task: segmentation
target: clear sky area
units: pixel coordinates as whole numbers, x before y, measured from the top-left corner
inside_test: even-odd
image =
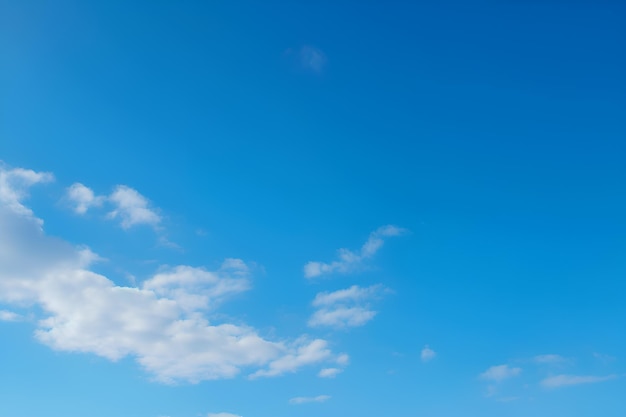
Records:
[[[0,0],[0,417],[626,417],[626,3],[617,0],[401,1],[270,1]]]

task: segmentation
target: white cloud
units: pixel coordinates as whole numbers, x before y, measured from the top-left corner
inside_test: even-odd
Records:
[[[367,303],[370,299],[377,297],[386,290],[380,285],[376,285],[364,288],[355,285],[350,288],[329,293],[328,292],[318,293],[311,305],[319,308],[317,309],[309,320],[308,324],[313,327],[326,326],[334,327],[338,328],[362,326],[375,317],[377,312],[370,309]]]
[[[558,388],[566,386],[578,385],[583,384],[590,384],[602,382],[618,378],[617,375],[599,376],[588,376],[566,375],[558,375],[556,376],[548,377],[541,381],[541,385],[546,388]]]
[[[331,309],[321,309],[315,312],[308,322],[309,325],[313,327],[326,326],[339,328],[346,327],[358,327],[363,325],[375,317],[377,312],[361,307],[339,307]]]
[[[142,195],[134,189],[124,185],[118,185],[108,199],[112,203],[117,207],[107,215],[110,218],[120,218],[122,228],[127,229],[134,226],[143,224],[155,227],[159,225],[162,220],[160,216],[154,209],[150,208],[148,200]]]
[[[341,354],[337,357],[336,362],[338,365],[345,366],[349,364],[349,359],[350,361],[349,355],[345,354]]]
[[[12,322],[21,320],[22,316],[12,311],[0,310],[0,321]]]
[[[289,403],[295,405],[314,402],[322,403],[330,399],[331,397],[327,395],[318,395],[320,396],[312,397],[296,397],[289,400]]]
[[[498,382],[517,376],[522,372],[522,368],[512,368],[507,365],[501,365],[497,366],[492,366],[479,376],[484,380],[488,380]]]
[[[209,417],[242,417],[242,416],[230,413],[222,412],[220,413],[210,413],[206,416]]]
[[[286,373],[292,373],[299,369],[300,367],[328,360],[332,358],[332,352],[327,348],[328,344],[325,340],[317,339],[309,342],[306,338],[302,338],[295,343],[296,347],[292,352],[283,355],[279,358],[270,362],[266,369],[259,370],[249,376],[252,380],[260,377],[272,377],[282,375]]]
[[[543,355],[539,355],[534,357],[533,360],[535,363],[542,364],[557,364],[567,362],[567,359],[559,355],[553,354],[545,354]]]
[[[0,161],[0,204],[9,210],[19,214],[27,215],[31,215],[32,211],[20,202],[28,196],[28,189],[35,184],[45,183],[53,181],[54,177],[51,173],[41,172],[19,168],[10,169]],[[37,222],[41,225],[42,221],[37,218]]]
[[[427,344],[422,350],[420,356],[422,361],[424,362],[428,362],[434,359],[437,355],[435,351],[431,349]]]
[[[74,211],[78,214],[85,214],[90,207],[100,207],[106,198],[103,196],[96,196],[90,188],[80,183],[73,183],[66,191],[67,199],[74,204]]]
[[[368,239],[357,253],[344,248],[338,250],[339,259],[330,263],[326,263],[314,261],[308,262],[304,267],[304,274],[306,278],[312,278],[333,273],[349,273],[361,268],[364,261],[372,256],[383,246],[385,237],[398,236],[407,232],[406,230],[392,225],[388,225],[382,227],[371,233]]]
[[[114,361],[127,357],[133,358],[156,380],[167,383],[183,381],[194,383],[204,380],[234,377],[244,371],[262,370],[257,376],[273,376],[297,371],[300,367],[337,359],[328,348],[325,340],[270,341],[260,336],[255,329],[244,325],[209,321],[203,313],[229,296],[245,290],[249,287],[247,265],[240,260],[228,259],[216,272],[184,265],[162,270],[138,287],[119,286],[105,276],[89,270],[98,257],[88,249],[75,247],[64,241],[45,234],[38,219],[20,202],[26,191],[16,191],[5,175],[2,180],[2,197],[0,206],[0,302],[22,308],[32,307],[32,314],[40,314],[35,335],[40,342],[58,351],[91,353]],[[25,174],[31,184],[47,177]]]
[[[339,373],[343,372],[343,369],[337,368],[324,368],[323,370],[322,368],[318,374],[319,377],[324,378],[335,378]]]
[[[249,275],[249,269],[245,263],[238,259],[226,259],[218,271],[208,271],[203,268],[196,268],[188,266],[179,266],[162,271],[143,283],[142,288],[153,292],[159,296],[175,300],[184,310],[191,311],[216,307],[218,303],[230,295],[246,291],[250,288]]]

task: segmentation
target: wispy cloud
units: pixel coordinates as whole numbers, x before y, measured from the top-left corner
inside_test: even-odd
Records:
[[[323,71],[326,66],[327,62],[327,58],[325,54],[319,49],[309,45],[305,45],[300,48],[298,55],[299,60],[301,66],[305,69],[318,73]]]
[[[541,381],[541,385],[546,388],[558,388],[568,386],[578,385],[585,384],[591,384],[603,382],[615,379],[617,378],[617,375],[598,376],[590,376],[568,375],[557,375],[546,378]]]
[[[11,322],[19,321],[23,319],[24,318],[20,315],[14,312],[5,310],[0,310],[0,321]]]
[[[556,354],[543,354],[545,355],[540,355],[536,356],[532,359],[534,363],[543,364],[562,364],[568,361],[568,359]]]
[[[422,350],[420,355],[422,362],[428,362],[434,359],[437,355],[435,351],[431,349],[427,344]]]
[[[312,303],[313,306],[318,308],[309,320],[308,324],[313,327],[326,326],[340,328],[362,326],[375,317],[377,312],[370,309],[368,301],[378,297],[387,290],[381,285],[375,285],[364,288],[355,285],[349,288],[332,292],[328,292],[318,293]]]
[[[255,379],[261,377],[273,377],[295,372],[301,367],[325,361],[331,360],[333,356],[326,341],[321,339],[310,341],[305,338],[302,338],[295,343],[291,352],[280,356],[279,358],[270,362],[266,369],[259,370],[249,376],[250,379]]]
[[[318,376],[322,378],[335,378],[339,373],[343,372],[343,369],[337,368],[324,368],[319,371]]]
[[[230,413],[222,412],[218,413],[208,413],[207,417],[242,417],[242,416]]]
[[[515,377],[521,374],[522,369],[517,367],[511,367],[508,365],[500,365],[496,366],[493,366],[487,369],[486,371],[479,375],[479,378],[485,380],[497,382],[501,382],[507,379]]]
[[[593,353],[593,357],[605,363],[609,363],[615,361],[616,359],[615,357],[607,354],[595,352]]]
[[[407,232],[406,229],[391,225],[387,225],[382,227],[371,233],[368,239],[357,253],[344,248],[338,250],[338,260],[328,263],[313,261],[308,262],[304,267],[304,274],[306,278],[312,278],[333,273],[349,273],[361,268],[363,263],[366,259],[371,258],[384,245],[384,238],[402,235]]]
[[[331,397],[327,395],[318,395],[320,396],[312,397],[296,397],[289,400],[289,403],[293,405],[297,405],[306,403],[310,403],[314,402],[321,403],[329,400]]]

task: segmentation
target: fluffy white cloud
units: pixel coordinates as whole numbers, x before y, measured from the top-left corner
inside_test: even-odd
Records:
[[[326,326],[340,328],[362,326],[372,319],[377,313],[369,308],[368,301],[377,297],[386,290],[380,285],[376,285],[364,288],[355,285],[347,289],[330,292],[318,293],[312,303],[312,305],[318,308],[309,320],[308,324],[313,327]]]
[[[203,380],[233,377],[243,371],[261,369],[255,376],[273,376],[296,371],[301,367],[335,359],[324,340],[271,341],[262,337],[252,328],[244,325],[210,322],[203,313],[228,296],[245,290],[249,287],[247,266],[241,260],[229,259],[215,272],[183,265],[162,270],[138,287],[119,286],[106,277],[91,271],[91,265],[100,259],[87,248],[77,248],[62,240],[45,235],[40,222],[20,200],[26,194],[27,188],[15,190],[12,180],[16,177],[24,179],[20,184],[34,184],[48,178],[22,169],[9,182],[5,171],[1,171],[3,184],[0,208],[0,302],[25,308],[33,307],[33,313],[41,312],[35,334],[38,340],[56,350],[91,353],[113,360],[132,357],[157,380],[168,383],[180,381],[197,382]]]
[[[318,374],[319,377],[324,378],[332,378],[336,377],[339,373],[343,372],[343,369],[337,368],[324,368],[323,370],[322,368]]]
[[[85,214],[89,208],[101,206],[105,199],[103,196],[96,196],[90,188],[80,183],[75,183],[66,190],[67,199],[74,205],[74,211],[78,214]]]
[[[304,274],[306,278],[312,278],[327,274],[336,273],[348,273],[357,270],[362,267],[364,260],[371,257],[383,246],[385,237],[398,236],[407,232],[406,230],[392,225],[388,225],[382,227],[371,233],[368,239],[357,253],[344,248],[338,250],[339,259],[330,263],[326,263],[314,261],[308,262],[304,267]]]
[[[522,372],[522,368],[513,368],[507,365],[501,365],[497,366],[492,366],[479,376],[484,380],[488,380],[498,382],[517,376]]]
[[[159,296],[168,298],[177,301],[178,305],[188,311],[215,307],[221,301],[231,295],[245,291],[250,288],[249,275],[249,268],[244,262],[238,259],[226,259],[218,271],[208,271],[202,268],[196,268],[188,266],[179,266],[163,270],[142,284],[142,288],[153,292]]]
[[[242,416],[230,413],[222,412],[220,413],[210,413],[206,416],[209,417],[242,417]]]
[[[437,355],[435,351],[431,349],[427,344],[421,351],[420,357],[423,362],[428,362],[434,359]]]
[[[559,375],[546,378],[541,381],[541,385],[546,388],[557,388],[567,386],[577,385],[584,384],[590,384],[602,382],[610,380],[617,378],[617,375],[599,376],[589,376],[567,375]]]
[[[154,209],[150,208],[148,200],[138,192],[132,188],[122,185],[118,185],[111,195],[107,199],[117,207],[107,215],[110,218],[120,218],[122,228],[127,229],[134,226],[143,224],[155,227],[159,225],[162,219]]]
[[[35,184],[51,182],[55,179],[51,173],[41,172],[19,168],[11,169],[7,167],[0,161],[0,203],[7,209],[20,214],[31,215],[32,211],[23,205],[21,201],[28,196],[28,189]],[[42,220],[36,220],[41,224]]]
[[[324,402],[330,399],[331,397],[327,395],[318,395],[320,396],[312,397],[296,397],[289,400],[289,403],[295,405],[314,402],[318,402],[319,403]]]

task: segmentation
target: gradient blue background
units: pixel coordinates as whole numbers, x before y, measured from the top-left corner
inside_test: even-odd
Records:
[[[552,370],[524,362],[535,355],[553,353],[573,359],[565,373],[597,375],[626,374],[626,4],[618,1],[268,2],[224,1],[0,1],[0,159],[14,166],[54,172],[58,183],[35,194],[29,203],[46,222],[47,232],[89,247],[139,276],[152,270],[137,260],[158,258],[162,263],[217,265],[224,257],[238,257],[263,266],[249,294],[224,309],[260,329],[276,328],[282,335],[312,332],[306,326],[312,298],[320,291],[381,282],[396,292],[378,305],[379,315],[365,327],[339,332],[317,332],[351,355],[351,365],[334,380],[318,379],[311,370],[275,379],[249,381],[243,378],[172,387],[154,384],[129,358],[115,364],[94,356],[54,352],[33,340],[31,325],[0,322],[0,415],[12,417],[191,417],[224,410],[247,417],[330,416],[624,417],[626,413],[626,378],[547,391],[536,384]],[[79,180],[103,194],[119,183],[137,188],[165,213],[168,237],[185,249],[181,252],[157,246],[148,230],[125,233],[109,224],[81,220],[48,201],[60,198],[64,186]],[[390,239],[373,261],[373,270],[316,284],[305,282],[301,268],[309,260],[331,260],[339,247],[359,248],[370,232],[385,223],[409,228],[411,235]],[[502,385],[503,395],[520,398],[504,403],[485,397],[486,384],[477,378],[488,367],[505,363],[521,363],[523,375]],[[302,46],[315,47],[327,57],[321,72],[302,67],[295,56]],[[288,405],[291,396],[331,394],[325,404]],[[429,364],[420,363],[419,351],[426,343],[439,353]],[[616,358],[607,364],[592,357],[596,351]],[[121,284],[125,278],[111,269],[110,276]]]

